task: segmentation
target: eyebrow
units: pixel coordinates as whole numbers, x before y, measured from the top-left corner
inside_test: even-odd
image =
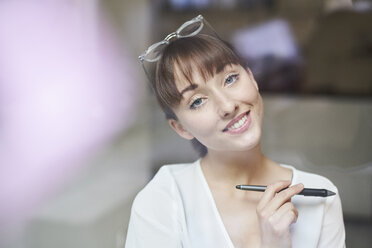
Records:
[[[185,92],[196,89],[198,86],[197,84],[190,84],[190,85],[181,91],[180,93],[182,96]]]

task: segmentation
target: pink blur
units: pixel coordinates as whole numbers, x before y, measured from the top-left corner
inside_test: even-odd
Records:
[[[106,143],[119,132],[123,131],[131,122],[136,96],[136,80],[134,71],[124,52],[107,25],[103,22],[102,17],[83,15],[83,10],[69,1],[1,1],[0,6],[0,233],[12,223],[20,222],[35,206],[81,168],[81,162]]]

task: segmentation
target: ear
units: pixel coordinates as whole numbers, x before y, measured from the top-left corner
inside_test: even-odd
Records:
[[[254,78],[253,74],[249,67],[246,67],[247,72],[250,78],[254,84],[258,92],[258,89],[259,91],[258,85],[255,79]]]
[[[195,137],[192,134],[187,131],[179,121],[173,119],[169,119],[168,122],[172,129],[179,135],[183,138],[190,140],[191,140]]]

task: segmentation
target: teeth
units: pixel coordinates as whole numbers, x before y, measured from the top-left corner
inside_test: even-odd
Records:
[[[245,123],[247,119],[247,115],[244,115],[239,121],[235,122],[236,123],[227,129],[230,130],[231,130],[239,128]]]

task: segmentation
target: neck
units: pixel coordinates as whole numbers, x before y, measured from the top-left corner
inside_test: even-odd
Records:
[[[269,161],[262,153],[259,145],[249,151],[237,152],[208,151],[208,154],[202,159],[201,164],[204,174],[210,181],[217,182],[221,184],[261,184],[265,179]]]

